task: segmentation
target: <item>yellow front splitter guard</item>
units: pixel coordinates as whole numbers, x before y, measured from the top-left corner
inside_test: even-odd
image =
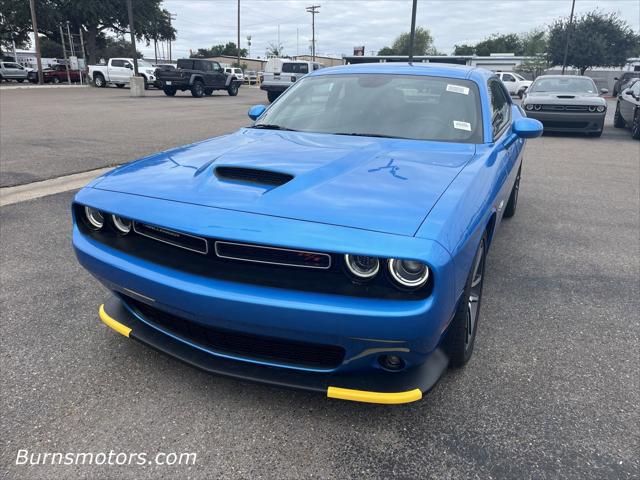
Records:
[[[328,387],[327,393],[327,397],[332,398],[360,402],[382,404],[400,404],[418,401],[422,398],[422,393],[420,389],[416,389],[402,392],[393,392],[389,393],[383,392],[376,392],[357,390],[335,387]]]
[[[107,314],[104,308],[104,304],[102,304],[99,310],[99,314],[101,321],[111,328],[125,337],[129,337],[130,333],[132,329],[117,321]]]

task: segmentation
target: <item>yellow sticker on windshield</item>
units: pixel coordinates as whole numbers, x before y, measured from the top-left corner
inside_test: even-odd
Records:
[[[448,84],[446,88],[446,91],[456,93],[465,94],[463,95],[468,95],[470,91],[468,87],[459,86],[459,85]]]
[[[471,124],[467,122],[459,121],[455,121],[454,119],[453,124],[454,128],[467,131],[471,131]]]

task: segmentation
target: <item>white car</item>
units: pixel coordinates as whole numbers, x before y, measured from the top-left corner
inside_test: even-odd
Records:
[[[521,98],[523,97],[525,91],[529,88],[532,83],[532,81],[526,79],[520,75],[514,72],[496,72],[496,74],[500,79],[503,83],[511,95],[516,95]]]
[[[279,58],[270,58],[267,62],[265,70],[260,76],[260,89],[266,91],[269,102],[273,102],[290,86],[305,75],[324,66],[316,62],[292,60]]]
[[[106,87],[109,82],[119,87],[123,87],[130,82],[130,79],[133,75],[133,58],[111,58],[106,65],[89,65],[89,77],[96,87]],[[144,79],[145,89],[156,81],[155,72],[156,68],[150,63],[141,59],[137,60],[139,73]]]
[[[233,67],[226,67],[225,66],[224,71],[227,75],[234,76],[236,79],[244,81],[244,74],[241,68]]]

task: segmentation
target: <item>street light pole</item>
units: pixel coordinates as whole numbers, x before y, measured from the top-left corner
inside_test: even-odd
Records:
[[[415,33],[416,13],[417,7],[417,0],[413,0],[411,26],[409,43],[408,62],[410,64],[412,64],[413,58],[414,41]]]
[[[316,52],[315,31],[315,14],[319,13],[317,9],[318,9],[322,6],[319,5],[312,5],[312,6],[305,8],[307,12],[312,14],[312,61],[315,61]]]
[[[237,65],[239,69],[240,67],[240,59],[241,55],[240,48],[240,0],[238,0],[237,5]]]
[[[35,4],[35,0],[29,0],[32,20],[32,25],[34,36],[38,74],[38,84],[44,84],[43,78],[41,57],[40,44],[38,33],[37,21],[36,14]]]
[[[131,39],[132,49],[132,53],[134,68],[134,76],[138,76],[138,70],[137,53],[135,41],[135,35],[134,28],[133,15],[132,0],[127,0],[128,15],[130,35]]]
[[[570,36],[570,31],[572,26],[574,13],[575,4],[575,0],[572,0],[572,5],[569,23],[567,29],[565,36],[566,38],[562,69],[562,74],[564,76],[567,62],[568,51]]]

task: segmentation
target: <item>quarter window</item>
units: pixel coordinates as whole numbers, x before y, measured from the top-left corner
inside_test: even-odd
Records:
[[[488,85],[491,102],[492,112],[491,122],[494,140],[499,136],[505,127],[509,124],[510,118],[510,102],[501,83],[495,80],[490,80]]]
[[[125,67],[125,62],[122,60],[112,60],[112,64],[111,62],[112,67]]]

